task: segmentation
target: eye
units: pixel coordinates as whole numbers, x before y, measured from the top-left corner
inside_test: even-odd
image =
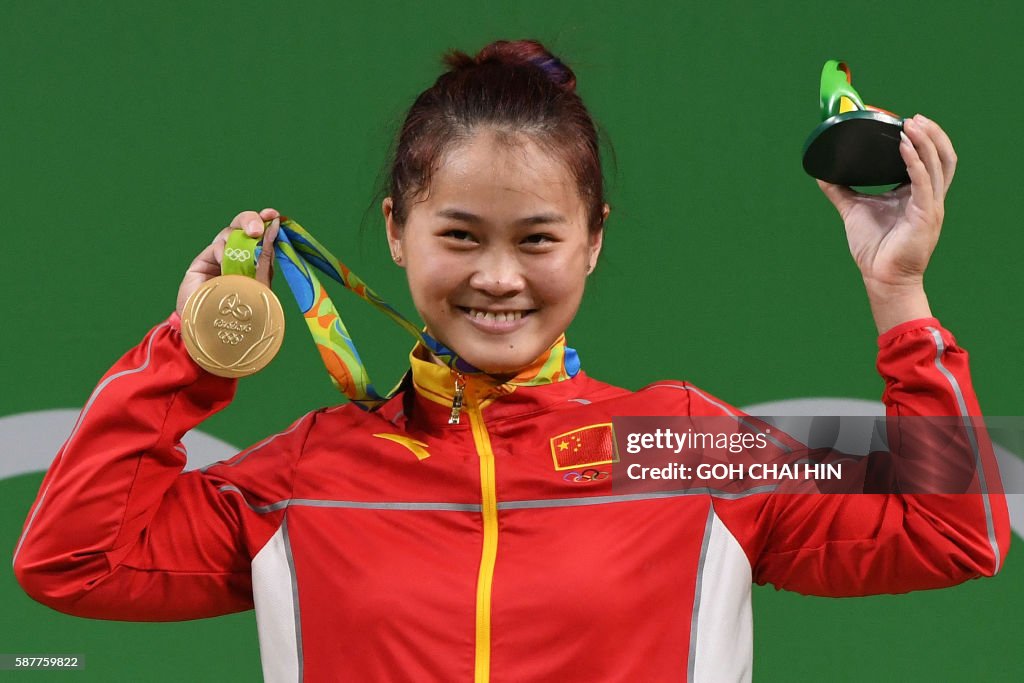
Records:
[[[537,246],[550,244],[556,241],[553,236],[545,233],[536,233],[528,236],[523,239],[524,244],[532,246]]]
[[[443,233],[443,237],[456,241],[463,242],[470,242],[476,240],[471,233],[467,231],[458,229],[452,229]]]

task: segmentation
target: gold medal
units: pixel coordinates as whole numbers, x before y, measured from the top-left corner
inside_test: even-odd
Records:
[[[280,302],[270,288],[251,277],[231,274],[219,276],[207,281],[190,295],[183,309],[181,331],[185,345],[190,355],[201,367],[218,376],[234,378],[251,375],[264,368],[274,357],[282,344],[284,332],[284,316]]]

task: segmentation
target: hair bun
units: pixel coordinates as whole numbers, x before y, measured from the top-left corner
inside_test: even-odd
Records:
[[[512,65],[529,65],[542,70],[549,80],[561,89],[570,92],[575,91],[576,82],[575,75],[571,69],[551,53],[538,41],[525,39],[513,41],[500,40],[491,43],[483,48],[473,57],[459,51],[451,51],[445,55],[444,62],[454,71],[460,70],[487,63],[496,63]]]
[[[574,180],[578,194],[586,208],[588,229],[594,235],[604,224],[604,185],[596,125],[575,89],[576,75],[537,40],[495,41],[472,56],[457,50],[448,50],[442,58],[447,67],[428,89],[422,90],[410,108],[398,136],[391,166],[391,180],[388,191],[392,199],[392,217],[396,225],[404,225],[415,202],[429,194],[433,173],[447,164],[447,154],[473,138],[481,128],[493,128],[503,135],[502,143],[520,145],[527,139],[540,146],[544,152],[556,156]]]

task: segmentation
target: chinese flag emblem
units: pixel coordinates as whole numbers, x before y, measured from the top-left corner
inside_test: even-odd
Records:
[[[619,460],[616,449],[611,423],[603,423],[584,427],[550,438],[550,444],[555,470],[562,470],[613,463]]]

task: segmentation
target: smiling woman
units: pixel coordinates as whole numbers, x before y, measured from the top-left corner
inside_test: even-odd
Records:
[[[475,58],[453,51],[445,59],[451,69],[415,101],[398,138],[389,193],[382,205],[394,261],[406,268],[414,302],[429,331],[477,368],[492,373],[509,374],[530,364],[561,337],[579,308],[586,278],[596,265],[609,208],[603,198],[603,182],[595,125],[575,90],[575,74],[541,45],[533,41],[497,42],[484,48]]]
[[[972,433],[970,458],[981,484],[967,494],[918,496],[889,492],[882,495],[795,495],[773,487],[741,492],[713,487],[624,491],[611,420],[622,415],[718,418],[734,429],[761,430],[757,458],[773,462],[839,458],[839,453],[807,449],[687,382],[664,381],[631,392],[587,377],[564,337],[600,254],[607,216],[594,124],[575,91],[575,75],[539,43],[498,41],[474,56],[451,53],[447,72],[417,98],[400,133],[389,193],[382,206],[391,255],[406,271],[413,300],[429,332],[456,355],[447,361],[419,343],[410,356],[410,372],[389,399],[364,409],[355,402],[316,411],[227,460],[187,473],[182,435],[231,401],[237,381],[205,373],[185,352],[177,313],[155,328],[102,378],[44,480],[14,553],[15,574],[28,594],[57,610],[89,618],[180,621],[256,608],[263,670],[267,681],[324,680],[565,681],[748,680],[752,665],[751,582],[831,597],[939,588],[998,571],[1008,548],[1009,525],[992,448],[983,432]],[[822,183],[840,214],[875,317],[889,416],[955,416],[962,425],[979,413],[965,353],[932,315],[921,283],[942,224],[944,198],[957,163],[951,143],[937,124],[919,116],[906,122],[901,152],[912,182],[878,199]],[[228,229],[196,258],[179,288],[179,304],[220,270]],[[269,209],[239,213],[231,227],[270,240],[280,214]],[[850,467],[862,475],[887,462],[885,453]]]
[[[406,268],[413,300],[429,331],[471,364],[487,373],[513,373],[537,358],[561,337],[579,308],[587,276],[595,267],[602,243],[602,228],[588,229],[586,208],[564,164],[525,136],[519,140],[504,138],[491,127],[483,127],[470,138],[447,153],[433,176],[429,194],[413,204],[404,225],[397,222],[392,197],[382,204],[394,261]]]

